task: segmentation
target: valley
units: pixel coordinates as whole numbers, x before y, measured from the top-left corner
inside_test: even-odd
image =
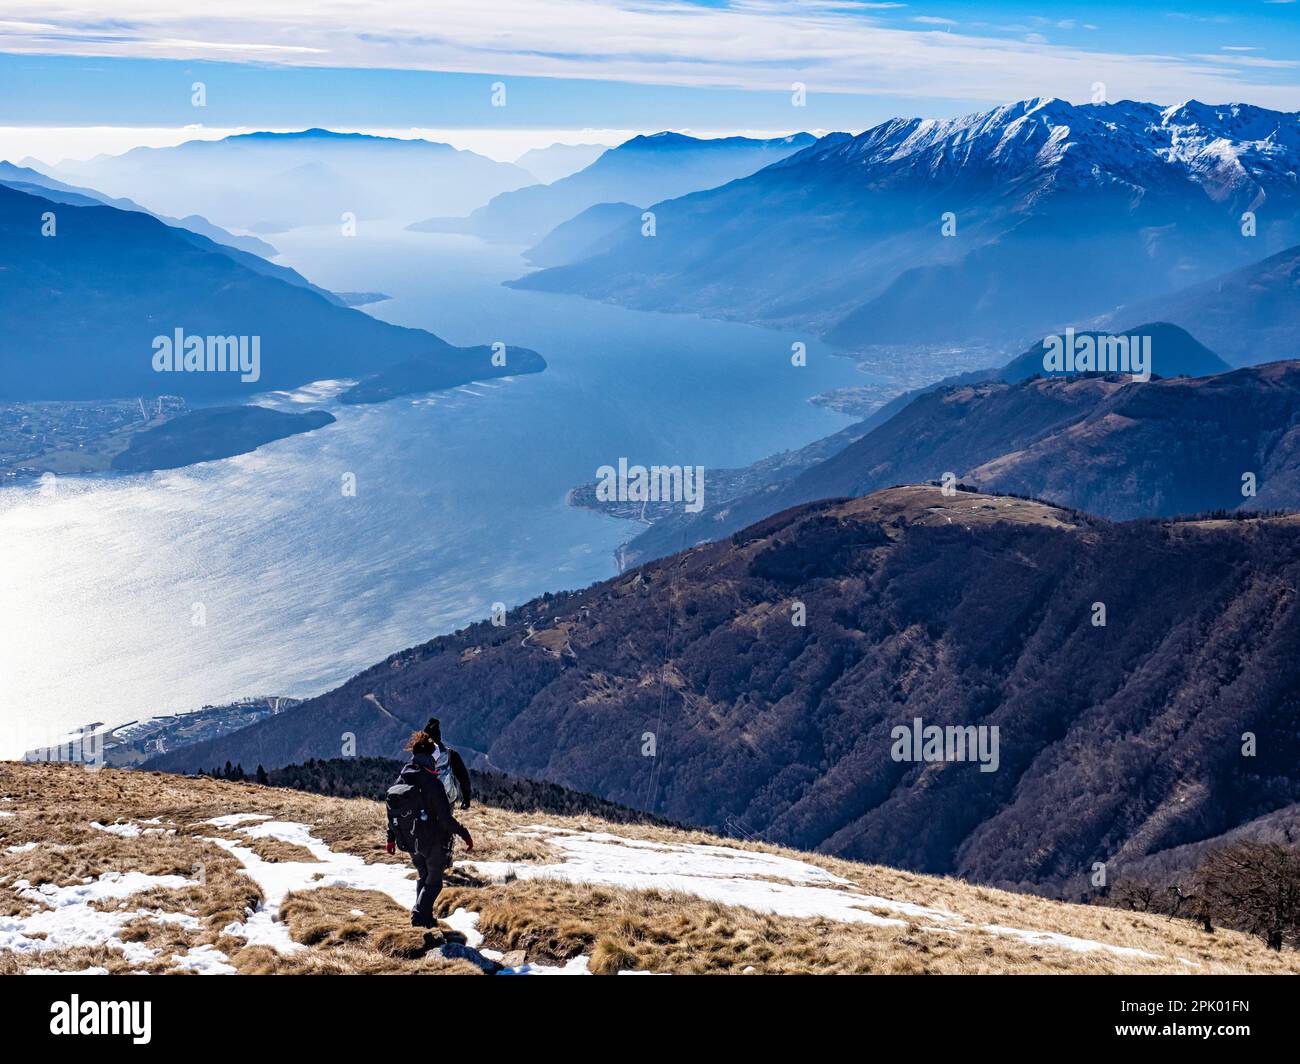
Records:
[[[1300,348],[1300,118],[1279,91],[1243,102],[1113,100],[1099,79],[1089,103],[1047,94],[1054,78],[1007,98],[972,80],[952,99],[853,93],[838,86],[710,80],[708,108],[676,81],[697,59],[657,52],[654,87],[602,77],[549,98],[550,64],[595,58],[528,49],[538,71],[488,76],[473,63],[437,83],[402,63],[435,39],[399,28],[384,68],[348,74],[312,25],[253,70],[196,57],[160,126],[0,126],[0,442],[0,974],[1210,974],[1300,974]],[[863,23],[938,50],[970,42],[962,21],[867,4]],[[1212,59],[1247,82],[1278,69],[1252,45],[1225,45]],[[1110,31],[1036,18],[1014,32],[1016,49],[1050,54],[1049,34]],[[632,64],[660,13],[638,12],[617,38]],[[310,81],[272,92],[297,48],[312,56]],[[690,10],[700,27],[737,19],[738,8]],[[458,10],[437,33],[446,48],[472,14]],[[318,106],[318,90],[348,80],[348,99]],[[549,131],[578,101],[582,124]],[[493,28],[491,56],[520,30]]]

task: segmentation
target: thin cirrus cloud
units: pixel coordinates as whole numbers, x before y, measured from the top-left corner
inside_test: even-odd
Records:
[[[1192,97],[1217,101],[1242,99],[1273,106],[1294,106],[1298,86],[1276,81],[1285,62],[1244,63],[1226,54],[1134,54],[1063,44],[1036,36],[1015,40],[971,32],[900,4],[858,4],[835,0],[735,0],[722,6],[640,0],[444,0],[398,0],[366,4],[322,0],[307,11],[300,0],[229,0],[218,7],[192,0],[116,0],[111,23],[99,18],[88,0],[45,0],[38,16],[26,9],[5,11],[7,0],[0,0],[0,52],[239,61],[306,66],[408,69],[505,75],[604,79],[639,83],[774,90],[802,81],[812,91],[914,96],[919,84],[934,98],[985,100],[1047,95],[1086,99],[1098,81],[1107,85],[1108,96],[1173,102]]]

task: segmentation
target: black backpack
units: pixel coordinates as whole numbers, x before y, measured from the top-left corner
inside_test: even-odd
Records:
[[[428,817],[420,790],[416,786],[399,781],[388,789],[386,796],[386,813],[389,827],[398,848],[407,853],[414,853],[416,846],[416,825]]]

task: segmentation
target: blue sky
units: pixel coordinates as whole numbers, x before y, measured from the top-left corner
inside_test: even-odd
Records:
[[[1300,4],[1278,0],[1238,0],[1234,3],[863,3],[851,0],[397,0],[325,7],[296,0],[228,0],[220,5],[180,0],[114,0],[111,10],[80,0],[0,1],[0,126],[203,126],[239,128],[510,127],[727,130],[860,129],[895,114],[950,115],[1029,96],[1054,95],[1085,102],[1102,82],[1108,99],[1250,101],[1287,110],[1300,109]],[[191,107],[189,86],[197,80],[207,84],[207,107]],[[492,108],[489,87],[498,80],[507,85],[507,107]],[[789,86],[798,80],[807,86],[807,107],[792,108]]]

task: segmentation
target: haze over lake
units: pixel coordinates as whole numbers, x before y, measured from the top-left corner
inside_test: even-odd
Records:
[[[263,399],[292,409],[328,408],[338,422],[237,458],[153,474],[62,478],[51,496],[35,485],[0,490],[0,608],[12,627],[0,645],[0,756],[13,756],[89,721],[112,723],[260,694],[312,695],[397,651],[487,616],[495,600],[513,606],[543,592],[580,587],[615,574],[614,551],[638,526],[565,505],[565,492],[624,455],[633,463],[702,464],[708,470],[741,464],[827,435],[851,421],[806,401],[820,391],[865,381],[863,375],[810,337],[688,317],[635,312],[571,297],[512,291],[498,283],[526,271],[515,251],[459,238],[362,225],[357,238],[342,238],[334,228],[276,235],[282,259],[320,285],[343,291],[383,291],[394,298],[367,309],[394,323],[427,328],[455,343],[507,342],[535,348],[549,361],[547,372],[373,406],[341,406],[328,384]],[[808,343],[808,366],[792,367],[789,350],[796,339]],[[344,497],[340,486],[347,471],[356,474],[356,497]],[[207,623],[194,625],[196,603]]]

